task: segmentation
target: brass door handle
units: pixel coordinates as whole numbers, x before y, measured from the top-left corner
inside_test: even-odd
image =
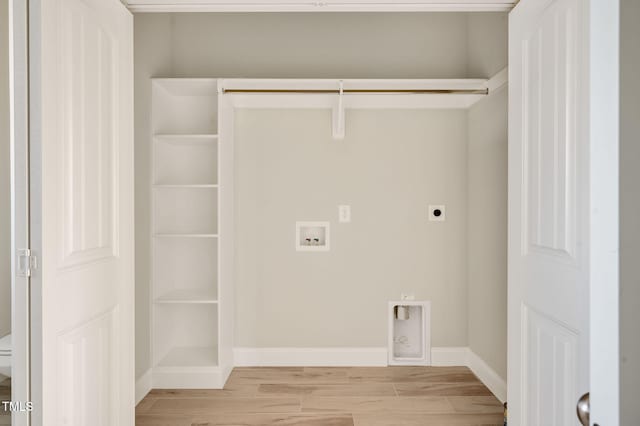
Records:
[[[590,404],[589,399],[589,393],[587,392],[579,399],[576,407],[577,413],[578,418],[583,426],[590,426],[589,419]]]

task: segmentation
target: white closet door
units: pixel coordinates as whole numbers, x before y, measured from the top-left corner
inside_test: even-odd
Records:
[[[589,198],[588,65],[585,48],[588,17],[585,8],[586,2],[579,0],[524,0],[510,13],[509,32],[509,289],[508,310],[509,324],[508,345],[509,351],[508,396],[510,425],[577,425],[576,402],[589,387]]]
[[[41,278],[34,288],[41,293],[41,306],[34,306],[41,322],[34,327],[40,341],[34,345],[34,370],[35,394],[40,393],[41,405],[36,404],[35,424],[82,426],[134,425],[134,381],[133,168],[133,109],[132,88],[133,52],[133,18],[119,0],[41,0],[30,2],[30,34],[38,39],[31,44],[32,69],[31,84],[33,95],[31,102],[33,125],[32,148],[38,156],[32,175],[40,205],[35,207],[33,221],[41,220],[41,264],[36,273]]]
[[[591,389],[591,424],[618,425],[618,256],[618,37],[618,0],[522,0],[510,14],[509,31],[509,277],[508,385],[509,425],[577,425],[576,405],[579,398]]]

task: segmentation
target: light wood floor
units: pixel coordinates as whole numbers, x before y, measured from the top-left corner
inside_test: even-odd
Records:
[[[0,378],[0,401],[11,401],[11,379],[8,378],[4,380]],[[9,411],[5,411],[2,404],[0,407],[0,425],[11,425],[11,415]],[[0,376],[1,377],[5,376]]]
[[[224,390],[153,390],[136,407],[136,426],[223,426],[290,425],[311,426],[409,426],[438,425],[446,426],[503,425],[502,405],[466,367],[404,367],[288,368],[235,368]]]

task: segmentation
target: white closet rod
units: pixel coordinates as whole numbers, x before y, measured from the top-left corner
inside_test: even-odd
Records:
[[[226,89],[222,88],[222,93],[263,93],[267,94],[272,93],[324,94],[403,94],[445,94],[488,95],[490,89],[342,89],[344,90],[336,89]]]

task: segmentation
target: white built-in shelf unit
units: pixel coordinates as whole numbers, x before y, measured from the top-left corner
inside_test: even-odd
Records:
[[[221,253],[228,245],[219,229],[227,225],[221,221],[221,204],[226,182],[221,182],[220,149],[218,134],[218,100],[216,79],[161,78],[152,80],[152,210],[151,214],[152,238],[152,292],[151,303],[153,375],[152,379],[154,388],[220,388],[224,383],[232,365],[221,365],[221,352],[232,348],[221,348],[221,336],[232,331],[231,320],[221,305],[232,301],[221,298],[222,274]]]

